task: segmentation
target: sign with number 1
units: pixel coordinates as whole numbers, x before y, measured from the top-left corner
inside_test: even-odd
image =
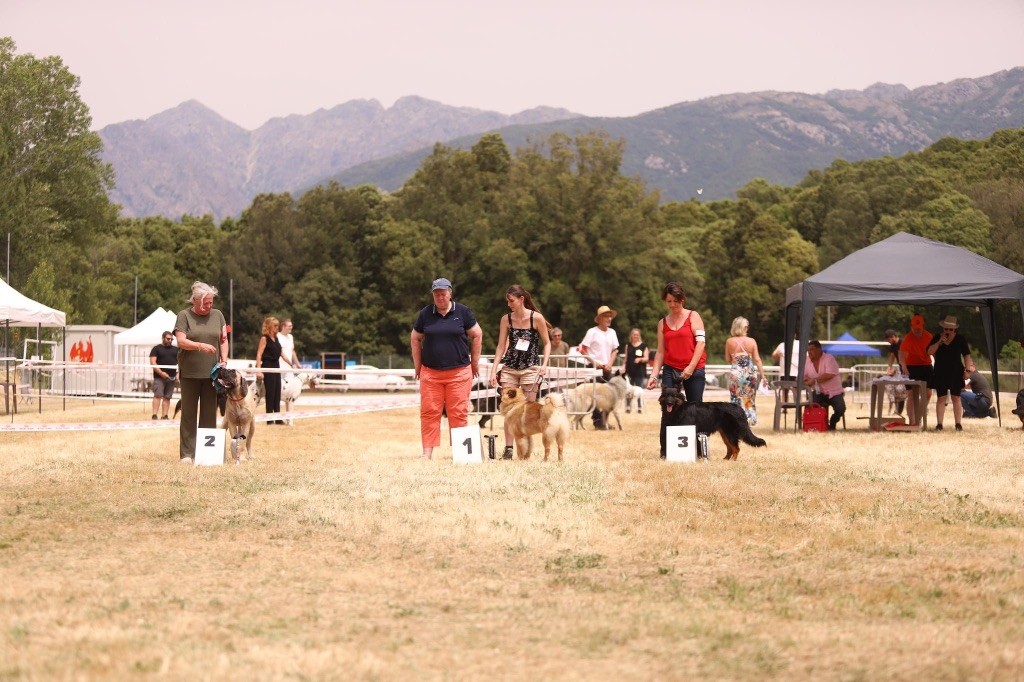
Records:
[[[696,428],[693,424],[684,426],[667,426],[666,431],[666,456],[667,461],[696,463],[697,455]]]
[[[453,463],[483,463],[483,452],[481,446],[480,428],[478,424],[461,427],[455,427],[451,429]]]
[[[226,431],[222,429],[198,428],[197,432],[194,462],[196,466],[215,466],[224,464]]]

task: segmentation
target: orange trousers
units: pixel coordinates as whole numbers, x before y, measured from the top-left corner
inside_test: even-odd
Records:
[[[423,448],[440,446],[440,422],[443,409],[446,412],[450,428],[466,426],[468,417],[469,399],[473,378],[472,367],[468,365],[464,367],[446,370],[435,370],[422,365],[420,371],[420,393],[421,439]]]

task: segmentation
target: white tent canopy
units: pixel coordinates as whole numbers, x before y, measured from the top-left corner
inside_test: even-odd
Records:
[[[146,346],[147,353],[151,348],[161,342],[163,332],[169,331],[173,333],[177,315],[158,306],[150,315],[133,327],[115,335],[114,340],[115,347],[122,346]]]
[[[66,325],[66,318],[65,313],[46,306],[31,299],[18,292],[0,278],[0,325],[31,327],[37,326],[54,327],[62,327]]]
[[[124,375],[127,380],[140,380],[152,377],[152,371],[148,369],[150,352],[153,347],[161,343],[163,331],[173,332],[177,315],[160,307],[134,327],[114,335],[115,353],[122,364],[135,366]]]

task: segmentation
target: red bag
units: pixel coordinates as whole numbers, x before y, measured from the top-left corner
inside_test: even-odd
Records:
[[[828,412],[826,408],[816,403],[812,403],[804,407],[802,423],[804,432],[824,432],[828,431],[828,425],[827,416]]]

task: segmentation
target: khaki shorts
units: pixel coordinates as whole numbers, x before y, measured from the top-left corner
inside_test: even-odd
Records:
[[[500,386],[504,388],[515,387],[520,387],[528,391],[534,391],[540,377],[537,365],[529,368],[522,370],[511,369],[506,367],[501,370],[500,381]]]

